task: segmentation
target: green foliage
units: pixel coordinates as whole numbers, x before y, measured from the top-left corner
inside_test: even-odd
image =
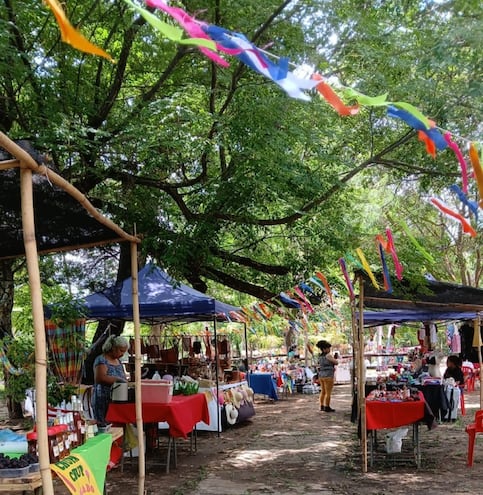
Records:
[[[35,375],[34,342],[32,338],[27,336],[22,336],[15,338],[5,338],[1,343],[2,347],[6,350],[6,355],[12,366],[22,372],[18,374],[11,374],[6,377],[6,385],[5,392],[7,396],[12,398],[16,402],[20,402],[25,399],[25,393],[28,388],[34,387]]]
[[[12,137],[36,136],[36,145],[50,151],[58,171],[90,197],[103,212],[130,231],[134,225],[143,238],[142,252],[170,269],[171,274],[201,288],[226,286],[262,299],[288,287],[317,268],[335,272],[337,259],[361,244],[377,266],[372,237],[388,224],[390,215],[402,218],[435,256],[434,267],[424,262],[404,235],[395,227],[396,243],[408,273],[432,272],[478,286],[481,275],[481,241],[455,240],[451,233],[442,231],[442,219],[423,202],[428,195],[445,193],[445,188],[459,178],[452,153],[441,152],[434,161],[414,136],[404,142],[406,124],[387,118],[383,108],[362,109],[356,117],[342,118],[315,94],[310,104],[288,98],[276,85],[229,57],[230,67],[224,70],[208,62],[198,50],[181,48],[165,40],[121,2],[83,1],[67,11],[71,22],[118,60],[117,65],[79,52],[59,41],[58,28],[51,13],[39,2],[29,0],[0,6],[0,85],[4,96],[0,103],[0,128]],[[310,62],[333,84],[339,83],[372,95],[388,92],[390,101],[408,101],[455,134],[473,138],[481,120],[481,9],[477,1],[418,2],[337,0],[294,2],[248,0],[241,3],[194,0],[182,4],[189,13],[201,12],[199,19],[244,33],[277,55],[290,57],[293,63]],[[101,267],[111,265],[114,258],[95,254],[82,273],[69,274],[69,281],[85,276],[87,286],[98,289],[100,280],[106,279]],[[51,282],[59,281],[52,269]]]

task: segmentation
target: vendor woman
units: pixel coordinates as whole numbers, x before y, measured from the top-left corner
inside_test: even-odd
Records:
[[[461,367],[462,365],[462,361],[460,357],[456,355],[451,355],[447,357],[447,367],[443,375],[444,379],[453,378],[455,382],[455,384],[461,387],[464,386],[464,375]]]
[[[123,366],[119,359],[124,355],[128,348],[128,341],[125,337],[112,335],[107,338],[102,347],[103,354],[96,357],[93,365],[94,369],[94,380],[95,380],[92,403],[94,417],[100,426],[105,426],[106,422],[105,418],[111,396],[111,388],[114,383],[119,382],[126,382],[126,377]]]

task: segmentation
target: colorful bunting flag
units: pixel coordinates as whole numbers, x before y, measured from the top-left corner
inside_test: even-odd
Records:
[[[386,236],[388,241],[387,244],[387,250],[391,255],[395,268],[396,276],[398,280],[402,280],[403,267],[398,258],[395,247],[392,232],[390,228],[386,228]]]
[[[378,249],[381,262],[383,271],[384,284],[384,288],[388,293],[392,293],[393,289],[392,288],[391,280],[387,264],[384,253],[384,249],[381,243],[377,243],[378,245]]]
[[[411,127],[422,132],[435,143],[436,148],[439,150],[443,150],[447,148],[448,144],[436,127],[431,127],[430,121],[425,117],[425,122],[407,110],[407,104],[400,108],[398,107],[402,105],[402,102],[398,102],[393,105],[389,105],[387,112],[390,117],[401,119]]]
[[[165,12],[175,19],[187,33],[191,38],[206,39],[212,41],[202,28],[201,23],[197,21],[181,8],[169,6],[162,0],[146,0],[147,5],[161,10]],[[211,60],[223,67],[229,67],[229,63],[214,51],[203,46],[198,46],[199,50]]]
[[[430,202],[435,206],[442,212],[449,217],[455,218],[457,220],[462,224],[463,232],[468,234],[472,236],[472,237],[476,237],[477,234],[475,230],[467,220],[460,214],[452,210],[446,205],[442,202],[435,198],[431,198]]]
[[[355,299],[355,295],[352,283],[348,274],[344,258],[339,258],[339,260],[338,261],[344,277],[349,293],[350,299],[353,300]]]
[[[373,285],[376,289],[379,289],[379,285],[362,250],[360,247],[356,248],[356,252],[358,256],[361,261],[363,269],[365,270],[369,277]]]
[[[434,264],[435,260],[431,254],[421,246],[414,236],[412,234],[409,228],[404,221],[398,221],[397,223],[403,230],[410,241],[416,249],[429,263]]]
[[[450,190],[455,193],[463,204],[467,206],[470,211],[474,214],[477,219],[478,217],[478,210],[479,208],[477,203],[468,199],[464,192],[460,189],[458,185],[454,184],[450,186]]]
[[[320,74],[316,73],[312,75],[312,79],[319,81],[315,88],[327,102],[330,105],[342,116],[347,116],[356,115],[359,111],[359,105],[349,106],[345,105],[341,99],[329,85],[323,81],[323,78]]]
[[[76,49],[83,52],[103,57],[112,62],[115,60],[106,52],[86,39],[81,33],[72,26],[60,4],[57,0],[45,0],[45,1],[52,11],[58,24],[61,34],[62,41],[70,45]]]
[[[470,151],[469,149],[470,161],[471,161],[480,197],[479,204],[480,208],[483,208],[483,167],[481,166],[478,152],[474,143],[470,143]]]
[[[235,56],[243,63],[266,77],[274,82],[284,90],[289,96],[306,101],[310,101],[310,96],[303,92],[305,90],[311,90],[317,85],[317,81],[299,78],[292,72],[288,70],[288,59],[284,58],[280,59],[278,65],[272,62],[254,45],[241,33],[232,32],[223,28],[212,25],[203,25],[202,27],[209,36],[220,45],[225,48],[239,51]]]
[[[468,193],[468,178],[467,165],[462,153],[458,145],[453,141],[450,133],[446,132],[443,136],[447,143],[449,148],[452,149],[456,156],[460,165],[461,171],[463,191],[465,195]]]
[[[206,48],[213,51],[217,49],[216,43],[208,38],[183,38],[183,30],[162,21],[158,17],[147,10],[137,5],[131,0],[124,0],[130,7],[138,12],[150,25],[164,36],[174,42],[185,45],[192,45]]]
[[[330,287],[326,278],[321,272],[317,271],[315,275],[318,279],[322,281],[323,284],[330,301],[330,302],[333,306],[333,301],[332,292]]]

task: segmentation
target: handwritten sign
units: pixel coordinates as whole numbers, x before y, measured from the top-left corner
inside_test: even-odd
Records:
[[[81,454],[71,454],[55,464],[51,464],[51,468],[59,477],[64,483],[69,490],[71,494],[76,495],[92,494],[93,495],[102,495],[102,493],[93,474],[86,461]]]

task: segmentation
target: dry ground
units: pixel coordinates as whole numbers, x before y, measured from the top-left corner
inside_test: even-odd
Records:
[[[477,442],[474,467],[469,469],[465,467],[467,442],[464,426],[471,421],[479,404],[479,391],[466,395],[467,415],[450,424],[445,423],[430,431],[421,427],[421,438],[423,454],[422,468],[417,470],[413,463],[380,462],[366,474],[361,474],[359,445],[356,425],[350,422],[351,388],[346,385],[335,386],[332,406],[336,408],[336,412],[331,414],[319,412],[317,395],[295,394],[274,403],[257,396],[255,407],[257,414],[251,421],[222,433],[219,438],[215,433],[199,432],[197,455],[190,455],[186,444],[181,443],[178,455],[178,467],[168,475],[157,461],[161,454],[152,455],[147,458],[146,494],[187,495],[259,495],[263,494],[292,495],[298,494],[311,495],[394,495],[427,493],[431,495],[449,492],[454,495],[483,493],[483,447],[481,439]],[[137,495],[137,465],[127,463],[122,474],[118,468],[107,474],[107,495]],[[64,488],[56,481],[56,495],[68,494]]]
[[[199,433],[198,454],[191,456],[185,448],[179,452],[177,469],[166,475],[163,467],[153,465],[147,460],[148,472],[145,486],[149,495],[159,494],[182,495],[250,495],[273,494],[337,495],[436,494],[451,491],[452,495],[483,493],[483,445],[477,443],[474,468],[469,469],[465,467],[467,442],[464,426],[470,422],[479,403],[479,391],[466,395],[467,416],[451,424],[444,423],[431,431],[421,427],[423,457],[422,468],[418,470],[411,464],[379,463],[366,474],[361,474],[359,445],[356,426],[350,422],[351,397],[349,385],[335,386],[333,402],[337,412],[330,414],[319,412],[318,396],[297,394],[274,403],[258,398],[256,402],[256,415],[252,421],[222,433],[219,439],[215,433]],[[108,474],[108,494],[136,494],[136,466],[121,473],[118,469]]]

